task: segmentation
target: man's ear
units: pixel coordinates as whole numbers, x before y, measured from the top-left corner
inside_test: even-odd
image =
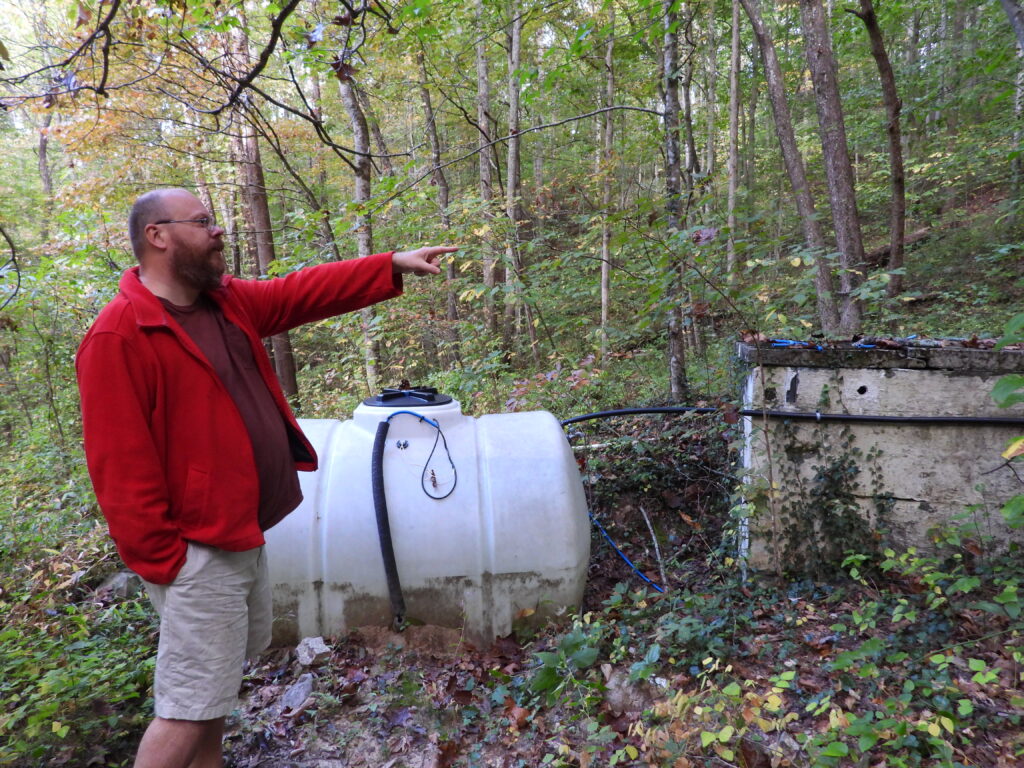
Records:
[[[147,224],[144,230],[145,237],[150,246],[156,249],[163,250],[167,246],[166,236],[163,230],[158,226],[154,224]]]

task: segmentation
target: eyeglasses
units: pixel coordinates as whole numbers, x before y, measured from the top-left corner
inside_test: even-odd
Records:
[[[200,225],[202,227],[211,230],[217,226],[215,219],[211,216],[204,216],[193,219],[177,220],[161,220],[152,223],[158,225],[162,224],[181,223],[188,223]]]

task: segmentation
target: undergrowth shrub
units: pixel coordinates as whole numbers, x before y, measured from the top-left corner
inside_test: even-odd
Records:
[[[156,635],[156,619],[145,597],[119,598],[96,590],[119,566],[114,547],[94,509],[82,461],[67,463],[59,452],[40,451],[33,461],[7,462],[3,474],[5,496],[0,505],[0,548],[3,554],[0,570],[0,764],[31,768],[51,763],[69,765],[121,765],[134,748],[141,728],[152,712],[148,703]]]

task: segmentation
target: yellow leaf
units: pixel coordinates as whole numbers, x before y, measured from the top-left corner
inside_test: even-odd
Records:
[[[474,230],[473,229],[473,234],[479,237],[483,237],[490,232],[490,224],[485,224],[480,227]]]
[[[937,723],[932,722],[927,724],[927,730],[930,735],[934,737],[938,737],[941,733],[941,729]]]
[[[955,729],[954,723],[951,718],[944,716],[940,716],[940,723],[949,733],[953,733]]]
[[[782,699],[777,693],[772,693],[767,698],[765,702],[765,708],[770,711],[777,711],[782,708],[783,703]]]
[[[53,721],[51,725],[51,732],[56,733],[60,731],[62,724],[60,721]]]
[[[841,710],[831,709],[829,715],[829,723],[831,729],[846,728],[849,724],[849,720]]]
[[[1001,454],[1003,458],[1008,460],[1020,455],[1024,454],[1024,435],[1011,441],[1006,449]]]
[[[639,753],[636,747],[632,745],[627,745],[625,748],[626,753],[631,760],[637,760]]]
[[[798,267],[802,265],[802,259],[799,257],[795,257],[791,259],[791,266],[796,267]]]

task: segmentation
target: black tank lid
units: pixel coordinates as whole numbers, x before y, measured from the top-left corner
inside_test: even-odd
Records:
[[[379,394],[364,400],[363,404],[368,406],[383,407],[427,407],[447,404],[452,402],[452,397],[438,393],[434,387],[413,387],[408,389],[386,388]]]

